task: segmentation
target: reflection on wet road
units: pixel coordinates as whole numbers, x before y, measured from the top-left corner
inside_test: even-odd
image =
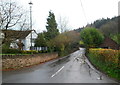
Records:
[[[107,77],[103,74],[98,71],[92,66],[84,55],[84,49],[80,48],[81,49],[73,53],[66,57],[51,61],[40,65],[29,68],[25,68],[21,70],[12,71],[8,72],[3,72],[3,83],[116,83],[115,81]]]

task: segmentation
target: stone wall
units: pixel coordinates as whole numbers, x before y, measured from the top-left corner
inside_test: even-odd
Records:
[[[20,55],[5,55],[1,56],[5,58],[2,59],[2,70],[8,70],[17,69],[25,67],[29,67],[30,66],[35,65],[46,62],[47,61],[54,59],[58,57],[58,54],[56,53],[47,53],[45,54],[38,54],[34,55],[36,54],[32,55],[22,55],[24,56]]]

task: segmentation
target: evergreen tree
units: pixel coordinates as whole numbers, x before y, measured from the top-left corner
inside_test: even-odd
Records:
[[[49,15],[47,19],[47,26],[46,27],[47,31],[45,36],[47,40],[53,39],[54,38],[59,34],[59,30],[57,28],[57,24],[55,18],[55,16],[53,12],[49,11]]]
[[[46,42],[45,38],[44,37],[44,33],[39,33],[39,34],[36,40],[35,41],[35,47],[45,47],[47,45]]]

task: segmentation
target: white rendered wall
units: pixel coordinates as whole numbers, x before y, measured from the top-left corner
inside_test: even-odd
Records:
[[[23,40],[25,47],[24,51],[25,50],[30,50],[31,42],[31,33]],[[32,32],[32,39],[36,39],[37,38],[37,34],[34,32]],[[32,46],[36,45],[34,44],[36,43],[32,43]]]

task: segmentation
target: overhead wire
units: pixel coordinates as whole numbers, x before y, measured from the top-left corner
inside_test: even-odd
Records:
[[[82,0],[80,0],[81,5],[84,16],[87,23],[88,24],[87,18],[85,12],[82,2]]]

